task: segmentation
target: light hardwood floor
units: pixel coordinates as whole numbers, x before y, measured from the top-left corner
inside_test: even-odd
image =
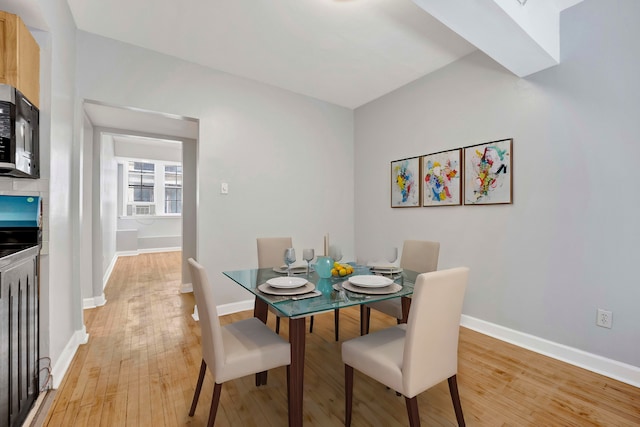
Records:
[[[44,422],[44,426],[200,426],[206,423],[213,385],[208,372],[195,416],[189,419],[188,414],[201,360],[199,325],[191,318],[194,302],[193,294],[180,294],[180,252],[120,257],[105,291],[107,305],[85,311],[85,323],[90,337],[88,343],[80,347],[57,393]],[[468,426],[640,426],[640,389],[499,341],[461,327],[458,381],[465,418]],[[344,418],[343,367],[340,357],[340,344],[333,341],[333,313],[316,316],[313,334],[308,334],[305,368],[304,425],[323,426],[341,426]],[[224,384],[216,426],[287,426],[285,367],[270,371],[268,385],[256,388],[253,376]],[[355,372],[353,426],[408,426],[404,400],[383,386]],[[455,418],[446,381],[418,396],[423,426],[455,426]],[[357,336],[359,329],[359,311],[355,309],[341,310],[340,339],[344,340]],[[372,331],[393,324],[394,320],[372,312]],[[221,317],[223,324],[251,316],[250,311]],[[220,272],[209,272],[212,282],[221,277]],[[286,319],[280,332],[284,337],[288,334]],[[274,326],[274,317],[269,316],[269,325]]]

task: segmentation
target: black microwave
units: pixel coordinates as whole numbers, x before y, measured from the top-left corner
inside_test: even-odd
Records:
[[[8,85],[0,84],[0,176],[8,176],[24,178],[39,178],[40,174],[39,159],[39,110],[17,89]]]

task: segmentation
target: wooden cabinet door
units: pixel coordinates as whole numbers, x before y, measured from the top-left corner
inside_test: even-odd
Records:
[[[32,35],[19,17],[9,13],[0,11],[0,82],[13,86],[23,93],[29,101],[39,108],[39,79],[40,57],[39,47]]]

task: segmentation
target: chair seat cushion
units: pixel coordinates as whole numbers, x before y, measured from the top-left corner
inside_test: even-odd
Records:
[[[402,307],[401,298],[395,298],[386,300],[378,301],[366,304],[369,307],[398,319],[402,319]]]
[[[344,363],[403,394],[402,371],[403,354],[406,331],[406,326],[404,324],[382,330],[346,341],[342,345],[342,358]]]
[[[216,383],[222,383],[226,381],[255,373],[290,364],[291,359],[290,344],[275,333],[257,318],[248,318],[222,327],[222,335],[225,357],[224,366],[216,366],[214,375]]]

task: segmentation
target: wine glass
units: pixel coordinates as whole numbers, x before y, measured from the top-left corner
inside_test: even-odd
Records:
[[[284,261],[287,266],[287,275],[291,277],[291,269],[290,267],[296,260],[295,248],[286,248],[284,254]]]
[[[396,247],[392,247],[387,249],[385,257],[388,262],[392,263],[396,261],[398,257],[398,248]]]
[[[307,263],[307,275],[309,275],[310,271],[310,263],[314,258],[315,254],[314,253],[314,249],[312,248],[310,249],[303,249],[303,259],[308,262]]]
[[[340,247],[336,245],[331,245],[329,249],[329,255],[334,261],[335,262],[339,262],[342,258],[343,257],[342,252]]]

